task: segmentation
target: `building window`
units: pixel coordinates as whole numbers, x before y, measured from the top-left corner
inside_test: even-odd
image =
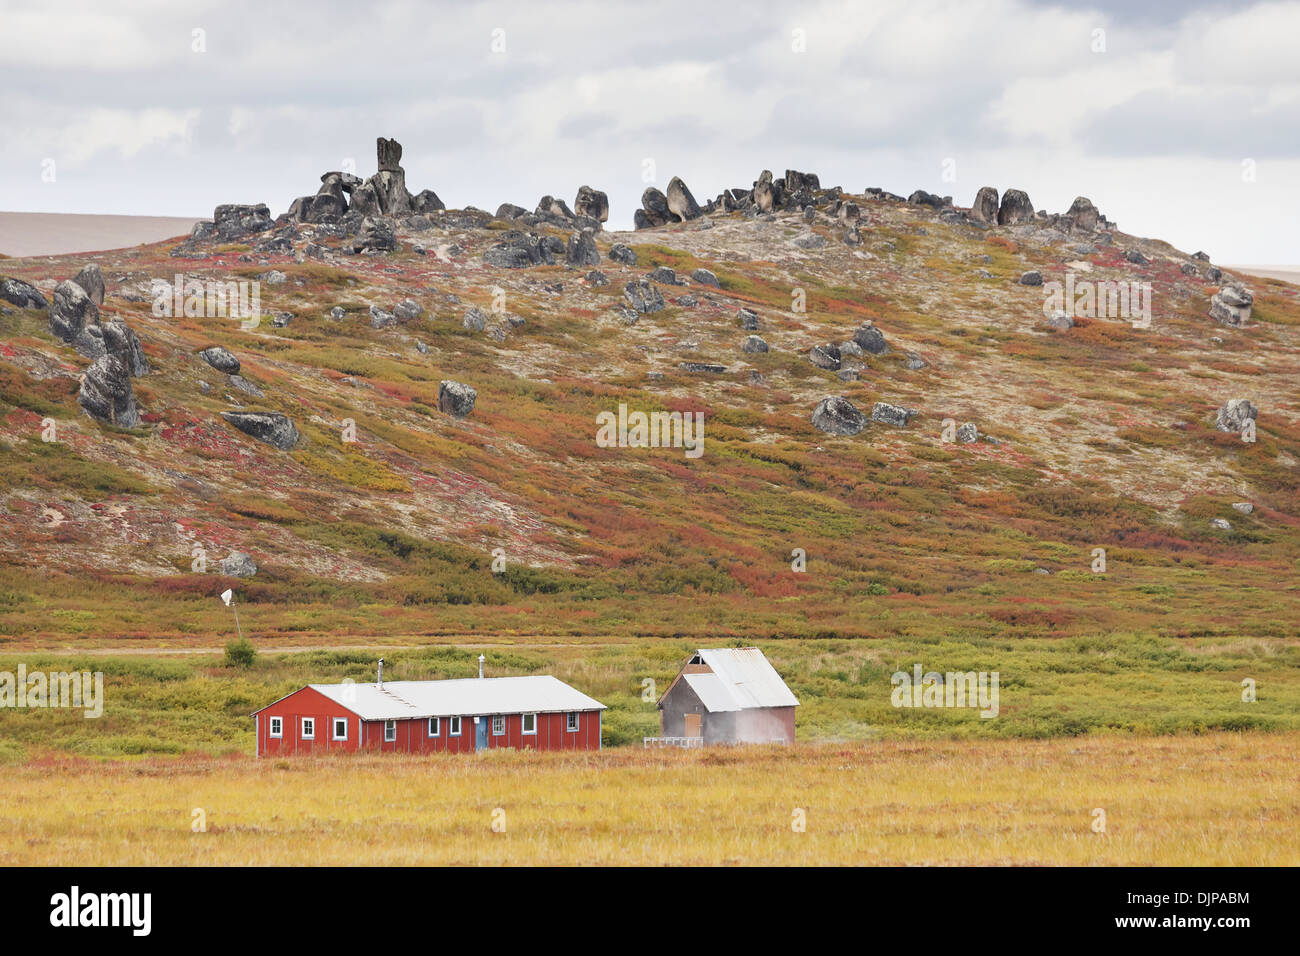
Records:
[[[536,714],[524,714],[522,717],[522,733],[526,735],[535,735],[537,731],[536,728]]]
[[[396,740],[396,720],[386,720],[384,726],[384,740],[387,742],[392,742]]]
[[[314,739],[314,718],[303,717],[301,725],[301,735],[302,739]]]
[[[440,717],[430,717],[428,720],[428,737],[435,737],[440,736]]]
[[[279,717],[271,717],[269,724],[269,736],[275,738],[281,738],[283,734],[283,718]]]
[[[504,735],[505,731],[505,718],[501,715],[493,716],[492,728],[492,732],[494,736]]]
[[[332,723],[333,727],[333,732],[332,739],[336,741],[346,741],[348,734],[348,720],[341,718],[334,718]]]
[[[461,717],[457,716],[454,716],[449,719],[450,723],[449,732],[450,736],[461,736]]]
[[[566,730],[569,732],[577,732],[579,729],[579,712],[570,712],[566,714]]]

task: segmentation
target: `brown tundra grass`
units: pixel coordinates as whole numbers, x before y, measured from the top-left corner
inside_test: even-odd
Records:
[[[1296,734],[1221,734],[1173,737],[1095,737],[1041,741],[893,742],[675,752],[624,751],[579,755],[497,752],[481,757],[359,757],[277,760],[195,758],[109,762],[48,758],[8,769],[0,807],[0,863],[7,865],[402,865],[407,864],[754,865],[1295,865],[1300,862],[1300,784]],[[801,810],[807,828],[795,829]]]

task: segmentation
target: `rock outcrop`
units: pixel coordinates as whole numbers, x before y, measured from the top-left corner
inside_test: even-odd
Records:
[[[609,211],[609,204],[607,195],[602,191],[596,190],[584,184],[579,189],[574,202],[574,212],[576,216],[588,217],[602,223],[607,222]]]
[[[103,305],[105,294],[105,283],[100,266],[95,263],[89,263],[82,269],[72,281],[79,285],[87,294],[97,307]]]
[[[282,450],[289,450],[296,446],[301,436],[291,420],[285,414],[268,412],[222,412],[221,417],[237,429],[255,439]]]
[[[26,282],[15,278],[6,277],[0,280],[0,298],[20,308],[35,308],[44,309],[49,308],[49,303],[41,293],[33,286]]]
[[[77,400],[79,405],[92,417],[102,422],[128,428],[136,426],[140,421],[128,367],[117,355],[105,354],[94,361],[81,378]]]
[[[1215,422],[1217,430],[1222,432],[1239,433],[1244,429],[1248,420],[1256,420],[1258,416],[1258,409],[1249,399],[1231,399],[1217,410]]]
[[[476,402],[477,394],[474,388],[465,384],[450,380],[440,381],[438,402],[439,410],[444,413],[458,419],[462,419],[472,412]]]
[[[973,220],[991,225],[998,224],[999,200],[998,189],[986,185],[978,190],[970,211],[970,216]]]
[[[1035,210],[1027,194],[1020,189],[1009,189],[1004,193],[998,211],[997,221],[998,225],[1012,225],[1032,221],[1035,217]]]
[[[1246,325],[1251,316],[1253,305],[1253,293],[1239,285],[1227,285],[1222,288],[1212,297],[1209,315],[1217,321],[1228,326],[1238,327]]]
[[[701,209],[690,190],[679,177],[674,176],[669,182],[666,193],[666,198],[669,211],[682,222],[699,218],[702,214]]]
[[[219,562],[220,571],[223,575],[242,578],[255,576],[258,570],[258,566],[249,554],[245,552],[235,551]]]
[[[828,396],[817,405],[811,416],[811,422],[818,429],[829,434],[845,436],[857,435],[866,426],[866,416],[844,396]]]

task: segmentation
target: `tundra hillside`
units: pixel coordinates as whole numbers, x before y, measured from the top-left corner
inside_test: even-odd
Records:
[[[699,204],[680,180],[645,192],[634,232],[605,232],[608,198],[585,186],[570,205],[547,195],[534,209],[448,210],[432,191],[408,192],[396,142],[380,140],[378,172],[366,180],[333,171],[278,219],[264,205],[222,206],[187,239],[92,255],[5,260],[0,321],[0,631],[6,652],[172,647],[218,648],[233,636],[231,613],[214,596],[233,587],[245,633],[272,647],[495,642],[626,643],[659,636],[699,643],[888,640],[905,652],[955,641],[992,670],[1008,642],[1077,658],[1068,668],[1093,673],[1130,640],[1180,673],[1217,670],[1226,687],[1263,669],[1294,673],[1299,615],[1300,289],[1279,281],[1226,274],[1207,257],[1127,234],[1082,198],[1060,216],[1038,211],[1020,190],[980,189],[969,209],[929,194],[831,188],[793,169]],[[636,412],[702,421],[701,444],[636,448]],[[1061,290],[1132,287],[1131,315],[1098,316]],[[237,293],[240,282],[260,300],[257,322],[213,314],[214,291]]]

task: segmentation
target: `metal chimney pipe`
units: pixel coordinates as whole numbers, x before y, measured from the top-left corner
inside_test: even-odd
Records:
[[[484,668],[485,656],[481,653],[478,660],[479,664],[479,678],[483,680],[484,674]]]
[[[378,662],[378,669],[377,686],[382,689],[383,683],[383,665],[384,661],[381,657]]]

